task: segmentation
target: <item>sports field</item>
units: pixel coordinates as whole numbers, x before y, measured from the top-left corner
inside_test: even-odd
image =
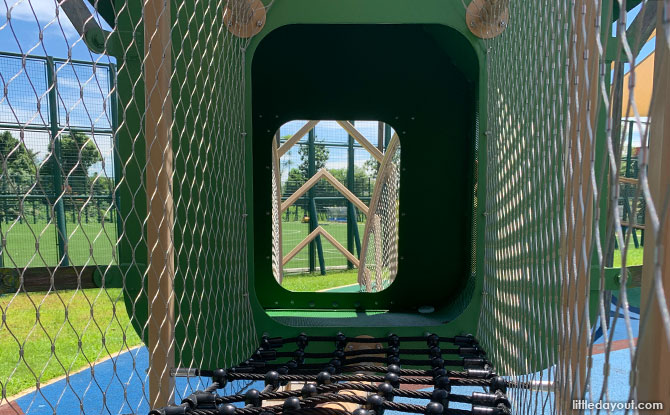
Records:
[[[309,231],[309,224],[297,221],[282,221],[282,243],[283,255],[286,255],[308,235]],[[341,244],[346,248],[347,246],[347,225],[345,222],[323,221],[318,224],[328,232]],[[341,266],[346,266],[347,262],[343,255],[326,240],[322,237],[322,244],[324,255],[324,259],[327,267]],[[301,252],[284,266],[285,272],[294,269],[304,269],[309,267],[309,247],[305,247]],[[359,235],[362,243],[365,223],[358,222]],[[318,268],[318,256],[316,267]]]
[[[55,266],[58,262],[57,227],[53,221],[49,223],[43,220],[35,222],[31,221],[0,223],[0,231],[6,240],[6,247],[2,255],[4,267],[20,268],[28,266],[33,267]],[[113,253],[117,238],[117,224],[109,222],[102,224],[96,220],[87,223],[82,219],[82,224],[67,222],[68,252],[70,259],[70,265],[105,265],[113,263]]]

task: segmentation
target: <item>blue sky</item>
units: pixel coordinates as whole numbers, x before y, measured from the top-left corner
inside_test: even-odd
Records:
[[[115,62],[114,58],[90,52],[62,10],[58,11],[57,0],[4,0],[0,5],[0,47],[1,51],[43,56],[49,55],[58,58],[71,59],[109,64]],[[59,106],[61,124],[87,128],[109,128],[110,122],[109,105],[103,109],[103,102],[108,101],[108,74],[102,70],[93,75],[91,68],[60,65],[58,72],[60,97]],[[24,70],[20,60],[3,60],[0,64],[0,87],[8,87],[8,97],[0,97],[0,122],[19,123],[46,124],[48,108],[45,92],[46,82],[44,70],[39,67],[42,63],[28,61]],[[316,128],[317,140],[325,140],[346,142],[346,133],[333,122],[323,122]],[[107,135],[95,136],[96,144],[105,158],[106,174],[111,176],[112,156],[111,141]],[[328,168],[341,168],[346,166],[346,150],[332,149]],[[47,153],[45,135],[32,132],[32,139],[26,139],[28,145],[41,154]],[[370,140],[376,143],[377,122],[359,122],[357,126]],[[284,157],[285,164],[293,165],[299,163],[296,147]],[[282,135],[293,134],[300,126],[301,122],[292,122],[282,127]],[[655,49],[653,40],[643,47],[638,60],[644,59]],[[356,164],[361,164],[370,157],[364,150],[358,149],[356,156]],[[100,25],[107,30],[111,30],[110,26],[100,18],[92,7],[86,3]],[[628,14],[628,25],[632,22],[641,9],[639,5]],[[92,167],[92,172],[102,173],[102,163]],[[639,144],[639,133],[635,132],[635,142]],[[65,118],[66,112],[68,116],[67,124]]]
[[[315,141],[318,143],[327,143],[348,144],[348,135],[346,131],[334,121],[321,121],[315,128]],[[327,169],[335,169],[346,168],[348,164],[348,155],[346,147],[329,147],[329,159],[326,165]],[[282,180],[287,180],[289,169],[297,167],[300,163],[300,158],[298,152],[299,144],[297,144],[281,158],[280,169],[282,173]],[[358,131],[366,137],[370,142],[376,146],[378,142],[378,121],[355,121],[354,124]],[[294,134],[307,122],[303,120],[298,120],[286,123],[280,129],[280,135],[283,137]],[[361,166],[372,157],[364,148],[356,147],[355,152],[355,165]],[[307,142],[307,135],[299,142],[303,143]]]
[[[0,49],[5,52],[79,60],[104,64],[115,63],[115,59],[90,52],[62,10],[57,13],[58,8],[56,0],[5,0],[0,5]],[[77,127],[90,131],[110,128],[111,116],[109,109],[109,71],[102,67],[93,72],[91,67],[57,62],[59,121],[62,127]],[[47,127],[49,122],[46,71],[44,61],[28,59],[24,65],[20,58],[3,58],[0,62],[0,88],[7,88],[7,96],[0,96],[0,122],[10,124],[28,124]],[[92,137],[105,161],[91,167],[90,172],[113,177],[111,135],[97,133]],[[38,160],[42,161],[48,152],[49,134],[42,132],[26,131],[24,140],[27,146],[38,153]],[[110,26],[99,18],[93,9],[88,6],[104,29],[111,30]],[[18,131],[14,130],[13,134],[18,137]]]

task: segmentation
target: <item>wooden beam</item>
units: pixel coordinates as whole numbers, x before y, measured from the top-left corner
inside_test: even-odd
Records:
[[[273,204],[273,210],[277,209],[277,229],[274,231],[278,232],[277,239],[278,240],[275,254],[277,257],[277,264],[278,268],[276,277],[279,284],[281,285],[283,281],[283,262],[282,229],[281,188],[281,180],[280,159],[278,153],[279,134],[277,134],[276,140],[273,140],[272,150],[273,174],[275,176],[276,186]]]
[[[325,169],[322,169],[323,173],[323,177],[330,183],[346,198],[350,201],[360,210],[367,215],[368,213],[368,206],[357,197],[329,172]]]
[[[635,178],[631,178],[620,176],[619,177],[619,182],[628,184],[637,185],[639,184],[639,179]]]
[[[599,94],[599,69],[598,36],[600,32],[599,11],[594,2],[587,0],[577,0],[573,7],[577,14],[576,23],[571,30],[572,42],[568,54],[575,57],[569,68],[569,97],[568,116],[571,121],[567,134],[563,157],[564,161],[566,225],[561,231],[560,260],[562,265],[561,282],[561,322],[558,327],[559,331],[556,398],[557,412],[563,414],[575,413],[573,406],[573,399],[584,399],[586,386],[589,323],[587,294],[590,286],[591,246],[593,235],[594,197],[591,175],[591,163],[597,137],[593,126],[597,125]]]
[[[352,263],[357,267],[359,266],[359,260],[352,254],[343,246],[330,234],[323,228],[320,225],[319,227],[317,227],[321,229],[320,233],[324,238],[331,242],[332,245],[337,249]]]
[[[646,156],[643,152],[642,157],[648,159],[648,168],[646,173],[642,164],[639,179],[644,183],[646,178],[652,203],[647,203],[647,227],[643,263],[641,310],[649,310],[641,314],[640,332],[638,338],[637,397],[639,402],[661,402],[665,411],[670,407],[670,378],[665,371],[659,368],[670,368],[670,329],[664,322],[664,316],[668,311],[670,300],[670,221],[667,212],[670,195],[670,116],[670,39],[667,26],[663,21],[664,14],[663,7],[668,7],[667,2],[659,1],[657,15],[657,36],[655,52],[654,84],[650,116],[649,150]],[[655,212],[650,212],[653,205]]]
[[[172,242],[173,216],[174,205],[172,195],[173,155],[171,131],[172,119],[172,101],[170,86],[172,69],[171,52],[171,21],[170,2],[166,0],[145,0],[143,10],[144,36],[145,123],[147,216],[146,227],[148,258],[147,276],[148,316],[148,338],[143,339],[149,347],[149,404],[151,408],[164,407],[174,402],[174,377],[170,375],[175,362],[174,326],[174,247]]]
[[[294,248],[283,258],[282,265],[284,265],[292,259],[306,246],[319,235],[330,241],[332,245],[347,257],[348,260],[358,267],[360,261],[347,250],[330,234],[322,227],[319,226],[313,231]]]
[[[337,121],[337,123],[345,129],[349,135],[350,135],[360,144],[380,163],[383,159],[383,154],[358,131],[349,121]]]
[[[626,37],[633,56],[637,57],[642,47],[647,43],[656,27],[657,13],[657,6],[652,2],[643,4],[643,10],[639,13],[637,15],[626,31]]]
[[[341,183],[330,173],[324,168],[323,168],[314,175],[285,201],[281,204],[281,211],[283,212],[292,205],[322,178],[324,178],[329,182],[346,198],[350,201],[360,210],[367,215],[368,211],[368,207]]]
[[[61,266],[57,267],[32,267],[23,269],[15,268],[0,268],[0,294],[22,292],[38,292],[47,291],[52,289],[59,290],[97,288],[99,286],[95,283],[94,274],[97,266],[70,266],[64,267]]]
[[[278,156],[281,157],[303,137],[317,125],[320,121],[313,120],[309,121],[302,127],[289,139],[282,145],[278,149]]]

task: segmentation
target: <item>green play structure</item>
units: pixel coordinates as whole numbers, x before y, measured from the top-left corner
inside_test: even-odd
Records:
[[[484,235],[487,167],[486,136],[487,81],[485,44],[466,27],[466,10],[460,2],[424,1],[420,7],[402,0],[340,0],[278,0],[273,3],[259,33],[247,40],[226,33],[226,41],[214,43],[200,27],[220,27],[223,15],[199,3],[186,2],[172,9],[174,71],[172,77],[173,124],[175,225],[174,230],[177,359],[185,364],[196,360],[203,367],[225,367],[246,357],[262,333],[290,337],[309,329],[310,335],[332,335],[343,330],[349,335],[413,335],[427,331],[446,336],[477,332],[484,281]],[[297,120],[377,120],[390,124],[399,135],[402,146],[398,276],[388,289],[374,293],[341,292],[305,293],[286,291],[273,279],[271,267],[271,143],[278,128],[288,121]],[[148,307],[145,268],[147,261],[143,183],[145,153],[141,72],[142,43],[130,39],[141,12],[140,2],[129,2],[117,16],[118,31],[106,47],[125,57],[125,65],[119,65],[118,90],[122,115],[117,137],[120,179],[119,205],[124,222],[119,247],[119,272],[106,272],[106,286],[123,286],[127,307],[132,311],[134,327],[146,338]],[[220,62],[220,71],[204,74],[193,61]],[[190,343],[191,338],[214,338],[214,342]],[[449,179],[449,192],[433,191]],[[448,166],[441,161],[445,154],[451,156]],[[220,353],[215,344],[229,345]]]

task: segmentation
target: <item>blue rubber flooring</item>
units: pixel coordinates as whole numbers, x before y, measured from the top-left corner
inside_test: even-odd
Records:
[[[143,347],[125,353],[69,377],[69,383],[64,379],[43,387],[39,390],[19,398],[16,402],[26,415],[56,414],[60,415],[91,414],[147,414],[149,410],[148,401],[148,391],[141,386],[146,380],[146,372],[148,365],[148,351]],[[609,361],[610,373],[607,389],[610,401],[628,401],[628,383],[630,367],[630,359],[629,348],[611,352]],[[177,378],[177,402],[195,390],[204,388],[208,383],[209,379],[191,378]],[[603,383],[604,354],[593,355],[592,380],[592,389],[599,392]],[[538,410],[541,405],[548,405],[552,398],[543,393],[539,392],[525,397],[524,405],[535,406]],[[621,315],[614,328],[614,340],[628,339],[626,326]],[[631,307],[631,327],[636,338],[640,311]],[[244,382],[235,382],[226,387],[225,393],[234,393],[248,384]],[[470,394],[483,389],[458,387],[458,393]],[[397,402],[421,403],[425,402],[402,398],[398,398]],[[603,343],[602,330],[598,328],[596,343]],[[470,409],[470,405],[453,403],[453,408]],[[262,382],[257,382],[248,387],[262,389]],[[614,311],[617,299],[613,299],[612,311]],[[399,415],[391,411],[386,411],[387,415]]]

